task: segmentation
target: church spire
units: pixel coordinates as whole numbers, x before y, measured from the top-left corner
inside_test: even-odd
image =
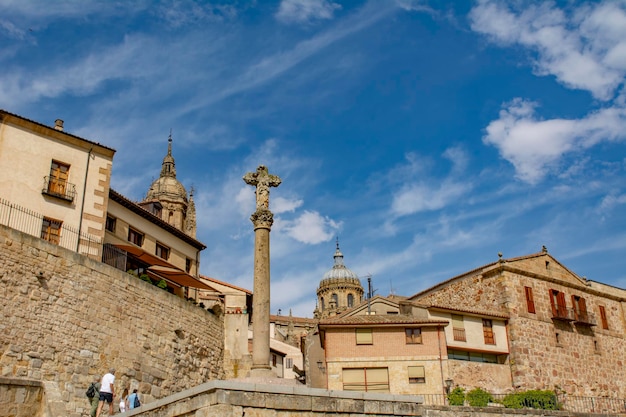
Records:
[[[160,176],[165,178],[166,176],[176,178],[176,174],[175,163],[174,159],[172,155],[172,133],[170,129],[170,134],[168,140],[168,150],[167,155],[163,158],[162,168]]]

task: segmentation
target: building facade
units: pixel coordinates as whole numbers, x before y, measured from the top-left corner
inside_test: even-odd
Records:
[[[105,232],[106,211],[114,150],[101,144],[64,132],[63,120],[57,119],[53,127],[44,125],[0,109],[0,200],[0,223],[32,235],[37,236],[66,248],[99,260],[101,255],[101,242]]]
[[[510,391],[520,389],[548,389],[577,396],[626,398],[626,290],[580,278],[550,255],[544,247],[540,253],[509,259],[502,259],[450,279],[408,298],[408,304],[426,306],[431,317],[451,314],[452,329],[446,329],[449,371],[456,384],[469,388],[480,387],[487,390]],[[456,329],[463,327],[468,339],[462,342],[455,334]],[[481,354],[476,363],[487,364],[480,367],[471,367],[473,354]],[[480,340],[492,347],[491,354],[484,344],[477,352],[475,343]],[[510,373],[508,384],[502,375]],[[487,337],[486,327],[490,327],[489,332],[493,340]],[[500,341],[508,339],[508,350],[505,343]],[[486,325],[485,318],[492,321]]]

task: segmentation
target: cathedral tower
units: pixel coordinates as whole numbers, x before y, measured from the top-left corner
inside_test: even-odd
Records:
[[[338,314],[361,303],[364,291],[357,274],[352,271],[345,266],[343,260],[343,255],[340,250],[338,240],[337,241],[333,268],[325,273],[321,281],[317,290],[317,306],[314,312],[314,318],[324,318]]]
[[[144,200],[140,205],[157,216],[167,223],[194,238],[196,237],[196,220],[195,205],[193,199],[193,189],[189,198],[185,188],[176,178],[176,172],[175,163],[172,153],[172,139],[171,132],[168,141],[168,149],[167,154],[163,159],[160,177],[152,183]]]

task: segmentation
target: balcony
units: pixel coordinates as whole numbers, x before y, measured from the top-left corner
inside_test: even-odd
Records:
[[[597,322],[594,315],[593,314],[586,311],[578,311],[574,310],[574,322],[579,325],[597,326]]]
[[[571,322],[575,320],[574,315],[574,310],[560,305],[553,305],[552,308],[552,320],[558,320],[562,321]]]
[[[44,183],[42,193],[43,194],[59,198],[70,202],[74,201],[76,194],[76,189],[75,185],[64,180],[54,177],[50,176],[46,176],[44,179]]]

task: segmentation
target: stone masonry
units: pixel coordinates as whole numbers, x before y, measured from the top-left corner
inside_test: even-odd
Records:
[[[513,389],[548,389],[577,396],[626,398],[626,301],[623,290],[616,288],[597,288],[574,274],[545,251],[534,255],[500,261],[446,281],[414,297],[413,301],[428,305],[445,306],[461,311],[494,313],[509,316],[507,328],[509,334],[510,352],[508,364],[491,366],[505,366],[510,368]],[[564,294],[568,315],[573,317],[573,298],[578,297],[584,299],[591,323],[569,320],[554,319],[550,299],[551,291],[558,291]],[[455,382],[472,389],[479,379],[475,374],[464,378],[460,375],[455,376]],[[534,301],[534,312],[530,312],[527,304],[525,286],[531,289]],[[600,316],[600,306],[606,313],[608,329],[604,328]],[[485,380],[481,388],[490,390],[489,381]]]
[[[221,317],[114,268],[18,231],[0,225],[0,288],[3,302],[1,307],[3,319],[0,323],[0,377],[38,381],[44,385],[45,416],[63,416],[78,417],[86,414],[88,402],[84,392],[95,375],[103,375],[111,366],[116,368],[116,392],[120,393],[125,387],[138,389],[145,404],[205,382],[223,377],[223,322]]]

